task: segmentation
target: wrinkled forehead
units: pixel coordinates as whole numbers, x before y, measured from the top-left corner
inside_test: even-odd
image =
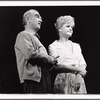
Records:
[[[30,10],[26,12],[23,16],[25,18],[29,17],[27,18],[31,17],[35,16],[34,17],[38,16],[40,19],[41,17],[38,11],[34,10]]]
[[[39,12],[35,10],[30,10],[30,12],[33,16],[34,15],[38,14],[39,16]]]
[[[34,10],[33,10],[30,12],[32,16],[36,17],[41,18],[41,17],[38,11]]]

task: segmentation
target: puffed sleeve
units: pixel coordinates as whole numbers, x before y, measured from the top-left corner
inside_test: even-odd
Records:
[[[79,44],[79,50],[80,58],[79,63],[81,67],[83,64],[86,69],[87,65],[82,53],[82,50]]]
[[[57,53],[55,46],[52,45],[54,44],[50,44],[48,48],[49,55],[53,57],[57,57],[58,56]]]

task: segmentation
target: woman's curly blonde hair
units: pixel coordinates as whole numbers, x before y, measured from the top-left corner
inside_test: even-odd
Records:
[[[74,19],[73,17],[69,15],[64,15],[66,16],[61,16],[57,18],[56,23],[54,24],[57,30],[61,28],[64,24],[68,24],[72,26],[73,28],[75,26]]]

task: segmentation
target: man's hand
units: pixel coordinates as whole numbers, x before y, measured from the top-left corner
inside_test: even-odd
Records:
[[[59,56],[58,56],[54,58],[53,65],[57,65]]]
[[[52,56],[50,61],[49,59],[50,66],[51,64],[52,66],[50,67],[53,67],[49,70],[52,70],[56,65],[57,67],[58,60],[56,59],[60,57],[58,56],[54,58]]]

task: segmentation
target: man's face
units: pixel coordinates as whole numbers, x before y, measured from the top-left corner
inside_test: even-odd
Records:
[[[41,28],[41,25],[42,19],[40,15],[37,11],[33,11],[31,14],[30,20],[30,24],[31,28],[37,31]]]

